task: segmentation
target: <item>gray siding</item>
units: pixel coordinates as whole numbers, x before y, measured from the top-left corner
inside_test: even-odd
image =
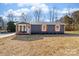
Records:
[[[42,32],[41,29],[41,25],[31,25],[31,33],[39,34],[46,33],[53,34],[54,33],[58,33],[56,34],[60,33],[64,33],[64,25],[61,25],[60,27],[60,31],[58,32],[55,31],[55,25],[47,25],[47,31],[46,32]]]
[[[54,33],[54,25],[49,25],[47,26],[48,28],[47,33],[51,33],[50,34]]]
[[[64,25],[61,25],[61,33],[64,33]]]
[[[37,34],[41,33],[41,25],[31,25],[31,33],[39,33]]]

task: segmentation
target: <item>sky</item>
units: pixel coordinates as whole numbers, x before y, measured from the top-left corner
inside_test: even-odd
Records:
[[[47,15],[45,16],[48,21],[49,17],[47,16],[49,12],[50,9],[51,11],[54,7],[55,12],[56,10],[57,17],[58,19],[67,14],[67,13],[71,13],[75,11],[79,10],[79,3],[0,3],[0,17],[1,15],[4,19],[8,19],[7,18],[6,16],[10,13],[14,13],[13,14],[18,17],[19,15],[20,17],[21,13],[23,13],[28,14],[28,15],[33,13],[33,11],[37,8],[41,8],[43,13],[43,14]]]

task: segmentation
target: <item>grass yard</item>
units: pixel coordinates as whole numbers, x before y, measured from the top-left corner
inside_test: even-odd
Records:
[[[79,34],[79,31],[65,31],[65,33],[72,34]]]
[[[79,37],[77,36],[72,36],[58,35],[18,35],[16,36],[12,39],[0,39],[0,55],[8,55],[15,56],[13,55],[17,56],[20,55],[20,56],[24,55],[22,56],[29,56],[27,55],[33,56],[31,55],[36,56],[42,55],[41,56],[43,55],[46,56],[52,55],[51,56],[55,55],[57,56],[61,55],[59,56],[66,55],[79,55]]]

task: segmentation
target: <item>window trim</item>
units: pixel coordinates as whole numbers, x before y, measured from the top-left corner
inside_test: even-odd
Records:
[[[48,31],[47,30],[47,24],[42,24],[41,26],[41,30],[44,32]]]
[[[61,25],[60,24],[56,24],[55,26],[55,30],[56,32],[60,32],[60,29]],[[58,28],[57,29],[57,27],[58,27]]]

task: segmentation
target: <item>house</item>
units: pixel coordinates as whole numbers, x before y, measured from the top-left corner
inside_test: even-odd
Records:
[[[7,32],[7,21],[4,20],[6,19],[3,19],[0,15],[0,33],[3,32]]]
[[[32,23],[28,23],[22,22],[17,24],[16,25],[16,34],[63,34],[64,32],[64,24],[62,23],[58,23],[46,22]]]
[[[1,31],[4,27],[4,22],[1,16],[0,19],[0,29]]]

